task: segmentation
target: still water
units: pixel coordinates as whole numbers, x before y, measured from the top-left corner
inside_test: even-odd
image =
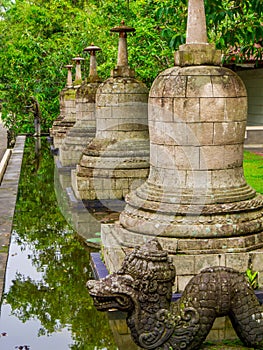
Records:
[[[86,281],[92,277],[89,265],[89,254],[91,250],[76,234],[63,217],[58,207],[54,190],[54,162],[47,142],[43,140],[40,152],[35,152],[35,139],[27,139],[20,180],[18,197],[14,222],[5,283],[5,292],[2,300],[0,320],[0,350],[7,350],[19,349],[24,350],[65,350],[69,349],[78,350],[117,349],[106,315],[96,311],[85,287]]]

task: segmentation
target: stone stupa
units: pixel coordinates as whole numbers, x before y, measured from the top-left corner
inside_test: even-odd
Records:
[[[71,71],[73,67],[72,65],[67,65],[64,67],[68,69],[67,83],[66,87],[63,89],[60,95],[60,114],[53,124],[50,130],[50,134],[53,138],[54,148],[60,148],[68,130],[73,127],[76,121],[76,107],[75,103],[76,97],[76,89],[80,86],[82,78],[81,75],[81,62],[84,58],[78,57],[71,59],[76,62],[75,80],[72,83],[72,75]]]
[[[95,109],[96,117],[96,136],[83,152],[80,160],[77,165],[76,170],[72,171],[72,184],[76,197],[83,200],[109,200],[122,199],[127,194],[132,187],[136,188],[147,178],[149,167],[149,143],[147,109],[148,90],[144,84],[136,79],[134,71],[128,66],[127,39],[127,34],[136,30],[123,24],[110,30],[113,32],[118,32],[119,36],[118,59],[117,66],[111,73],[111,77],[104,82],[98,87],[96,95],[96,105]]]
[[[263,197],[255,192],[246,182],[243,171],[243,147],[247,115],[247,93],[242,80],[232,71],[221,66],[221,53],[215,49],[214,45],[207,42],[205,15],[203,0],[189,0],[186,44],[181,46],[175,54],[175,67],[167,69],[156,78],[149,93],[150,167],[150,173],[146,182],[126,196],[126,205],[120,216],[119,221],[111,225],[102,225],[102,233],[105,261],[111,271],[119,268],[125,249],[141,245],[156,235],[164,249],[168,250],[173,257],[177,271],[177,290],[182,290],[191,277],[207,266],[225,265],[245,272],[249,268],[259,272],[259,283],[263,286]]]
[[[84,149],[95,136],[96,131],[95,110],[95,95],[98,87],[101,82],[101,80],[98,75],[97,71],[96,52],[102,50],[97,46],[92,44],[83,50],[90,53],[90,62],[89,75],[76,91],[76,98],[75,102],[76,114],[76,121],[73,127],[69,129],[60,148],[59,157],[62,166],[76,166],[81,156]]]
[[[58,133],[58,131],[63,129],[63,125],[60,129],[60,125],[65,116],[65,95],[67,91],[67,90],[71,90],[73,87],[72,75],[72,71],[73,65],[66,65],[65,67],[67,70],[67,78],[66,85],[61,91],[59,95],[59,108],[60,112],[58,116],[54,122],[53,123],[51,128],[50,129],[50,136],[53,137]],[[69,125],[72,126],[72,122],[70,122]],[[67,125],[64,126],[67,127]]]

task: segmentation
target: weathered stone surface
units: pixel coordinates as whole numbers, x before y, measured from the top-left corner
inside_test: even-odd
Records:
[[[186,38],[186,43],[191,45],[192,44],[206,44],[207,42],[206,22],[205,13],[204,3],[203,0],[190,0],[188,3],[187,29]]]
[[[218,49],[217,51],[214,46],[210,44],[186,44],[180,46],[178,51],[175,52],[175,64],[181,66],[190,66],[206,64],[209,65],[214,65],[212,64],[219,65],[221,62],[221,53]]]
[[[233,121],[235,122],[228,122],[214,123],[214,135],[213,142],[215,145],[218,144],[229,144],[233,143],[233,144],[237,142],[242,143],[244,139],[246,127],[246,122],[244,121],[239,122]]]
[[[96,131],[95,108],[95,97],[96,91],[100,83],[99,79],[97,82],[84,81],[78,89],[77,88],[76,95],[75,105],[76,111],[76,120],[73,126],[67,131],[66,135],[63,140],[60,148],[59,157],[62,166],[73,166],[77,164],[80,159],[82,152],[89,142],[95,137]]]
[[[148,174],[149,166],[149,139],[147,107],[148,95],[148,89],[143,83],[134,78],[135,72],[128,66],[127,33],[135,31],[135,29],[125,25],[123,20],[120,26],[112,28],[111,31],[119,33],[119,41],[117,66],[111,71],[111,77],[101,84],[98,88],[96,94],[96,133],[95,137],[84,150],[72,178],[73,186],[76,196],[80,199],[94,199],[94,194],[97,199],[123,199],[130,189],[135,188],[141,183],[141,179],[145,179]],[[85,187],[81,183],[84,177],[94,177],[93,183],[85,181]]]
[[[144,84],[133,78],[110,78],[98,87],[96,98],[96,136],[83,151],[82,155],[74,175],[74,189],[77,196],[82,199],[94,199],[94,196],[100,199],[106,198],[119,199],[123,198],[129,191],[133,187],[140,184],[140,179],[144,179],[148,176],[149,166],[149,145],[148,132],[147,105],[148,91]],[[87,181],[83,184],[83,176],[92,177],[96,182]],[[107,181],[107,188],[103,185]],[[113,105],[111,102],[113,97]]]
[[[256,297],[252,288],[243,274],[234,269],[221,266],[215,266],[204,269],[188,282],[183,280],[186,274],[191,278],[191,270],[186,270],[181,265],[181,272],[185,275],[179,282],[182,286],[186,283],[184,290],[180,299],[171,304],[172,286],[175,280],[175,268],[167,252],[163,251],[158,241],[155,239],[135,249],[131,253],[127,254],[119,270],[98,281],[88,281],[87,285],[90,294],[94,299],[94,306],[101,311],[107,311],[112,308],[127,312],[127,324],[131,330],[131,334],[135,343],[143,348],[161,349],[176,348],[199,349],[209,333],[216,318],[229,315],[231,322],[239,337],[246,345],[261,348],[263,343],[262,326],[262,320],[263,316],[262,307]],[[215,325],[218,332],[223,330],[226,321],[220,320]],[[186,257],[185,261],[188,266],[191,259]]]
[[[184,252],[193,248],[184,244],[183,238],[208,238],[216,242],[209,249],[221,251],[225,249],[256,249],[262,246],[261,238],[256,241],[249,236],[253,234],[262,237],[263,218],[262,213],[263,198],[246,184],[242,168],[243,156],[243,143],[247,105],[245,96],[246,92],[239,78],[235,83],[236,75],[226,68],[202,66],[168,69],[157,78],[157,87],[162,87],[159,95],[154,82],[150,95],[149,121],[150,133],[151,166],[149,176],[146,182],[126,197],[126,207],[120,216],[120,223],[124,230],[145,235],[155,235],[179,239],[180,250]],[[185,91],[192,84],[194,97],[182,98],[180,91]],[[244,236],[244,241],[237,239],[226,244],[216,240],[225,237],[237,237]],[[223,95],[215,99],[214,94],[219,88],[214,89],[212,76],[217,78],[215,85],[219,84]],[[178,87],[177,76],[184,76],[182,88]],[[170,93],[169,97],[163,95],[167,83]],[[235,97],[226,97],[231,86]],[[195,248],[202,249],[199,242]],[[161,106],[166,106],[163,114]],[[171,93],[174,85],[176,90]]]
[[[59,148],[62,143],[67,131],[72,128],[76,121],[76,111],[75,107],[76,87],[66,87],[61,91],[60,96],[60,114],[57,119],[53,123],[52,127],[50,130],[50,134],[53,138],[54,147]]]

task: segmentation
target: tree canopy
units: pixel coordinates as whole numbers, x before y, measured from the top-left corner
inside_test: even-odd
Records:
[[[32,99],[39,103],[42,117],[42,130],[46,132],[59,113],[58,96],[66,81],[66,71],[64,65],[69,64],[74,56],[82,54],[84,48],[93,42],[102,48],[102,52],[98,54],[98,72],[103,79],[109,77],[110,71],[116,64],[118,38],[116,34],[110,34],[110,28],[119,24],[124,19],[127,25],[135,27],[136,35],[128,37],[130,65],[136,70],[137,76],[149,86],[161,70],[173,65],[173,53],[185,40],[187,12],[187,0],[165,0],[161,2],[156,0],[115,0],[3,0],[0,6],[0,64],[2,68],[0,78],[0,95],[3,117],[7,126],[17,132],[33,132],[33,117],[29,107]],[[205,0],[209,42],[215,42],[218,49],[222,49],[224,53],[234,52],[237,60],[245,60],[253,55],[259,61],[262,57],[262,49],[260,45],[263,37],[263,4],[261,0]]]

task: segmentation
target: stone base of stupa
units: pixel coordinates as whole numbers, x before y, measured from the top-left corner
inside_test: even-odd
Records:
[[[72,170],[71,176],[72,180],[72,187],[77,198],[82,200],[111,199],[123,199],[129,191],[141,185],[145,180],[147,178],[149,169],[145,168],[140,169],[136,168],[126,169],[128,168],[121,168],[117,169],[111,169],[107,170],[103,169],[95,169],[89,172],[87,171],[78,174],[76,169]]]
[[[146,179],[149,173],[149,145],[148,140],[133,140],[122,140],[115,144],[105,146],[105,139],[103,142],[103,148],[98,140],[92,142],[88,148],[88,152],[83,152],[80,163],[77,165],[76,170],[72,171],[72,184],[76,197],[79,199],[93,200],[98,199],[123,199],[127,193],[139,187]]]
[[[263,230],[256,234],[252,234],[245,236],[222,238],[208,238],[204,239],[192,238],[186,239],[182,238],[157,236],[159,241],[163,248],[168,251],[174,261],[177,276],[175,285],[174,292],[181,292],[192,277],[197,274],[204,268],[214,266],[227,266],[238,270],[244,273],[248,268],[254,271],[258,271],[258,278],[259,286],[263,288]],[[103,224],[101,229],[102,237],[103,254],[107,268],[111,271],[117,271],[120,267],[126,251],[142,245],[154,238],[154,236],[136,233],[126,229],[118,222],[114,224]]]
[[[64,118],[64,117],[65,116],[60,114],[53,123],[51,128],[49,130],[51,138],[52,137],[53,137],[56,132],[56,129],[60,124]]]
[[[67,132],[72,128],[75,123],[75,121],[65,121],[61,120],[61,121],[54,122],[52,127],[50,130],[50,136],[53,137],[53,142],[54,148],[60,148],[62,144]]]
[[[75,166],[79,161],[81,157],[83,151],[89,142],[94,138],[95,134],[95,127],[76,127],[76,125],[71,129],[69,130],[64,139],[60,148],[59,157],[62,166]]]
[[[68,130],[72,128],[76,122],[75,99],[76,89],[69,89],[65,91],[63,99],[63,111],[53,123],[52,127],[50,129],[50,136],[53,137],[53,143],[55,148],[59,148],[60,147],[65,136],[68,131]]]

